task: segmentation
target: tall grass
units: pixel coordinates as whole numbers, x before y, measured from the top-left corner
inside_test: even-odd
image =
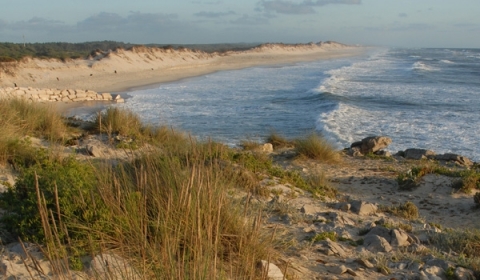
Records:
[[[129,110],[115,107],[109,107],[106,111],[98,113],[95,118],[94,121],[96,128],[99,132],[106,133],[110,135],[117,134],[124,136],[129,136],[133,137],[141,135],[142,124],[140,119],[138,115],[134,113]]]
[[[341,161],[341,157],[338,151],[336,151],[332,144],[331,144],[325,139],[317,134],[313,133],[304,138],[295,140],[295,146],[297,151],[299,155],[309,158],[329,163],[337,163]]]
[[[88,188],[74,188],[65,193],[59,179],[64,177],[62,169],[56,173],[51,170],[39,178],[35,175],[35,182],[29,181],[29,186],[35,185],[36,191],[29,191],[36,199],[39,211],[36,219],[41,225],[43,242],[47,245],[46,251],[57,271],[65,274],[68,267],[78,267],[80,256],[110,253],[121,256],[135,269],[126,271],[111,271],[110,279],[133,279],[132,273],[142,279],[257,279],[260,274],[256,267],[258,260],[271,260],[270,237],[260,231],[261,215],[250,215],[251,211],[243,204],[228,197],[227,191],[241,186],[242,182],[222,165],[221,158],[225,157],[225,146],[214,143],[197,144],[193,142],[187,151],[168,151],[153,149],[134,159],[114,166],[103,164],[92,166],[96,171],[96,182]],[[71,181],[82,180],[83,175],[74,173]],[[16,196],[17,201],[11,204],[24,204],[22,197]],[[29,229],[23,228],[23,233],[28,235]],[[78,168],[65,170],[69,174]],[[52,172],[57,176],[47,176]]]
[[[56,111],[54,107],[44,104],[38,103],[34,103],[21,99],[0,99],[0,126],[1,130],[0,137],[0,164],[9,161],[13,161],[24,156],[30,157],[32,149],[24,139],[25,136],[31,136],[44,138],[51,141],[60,141],[64,140],[67,134],[68,130],[61,115]]]

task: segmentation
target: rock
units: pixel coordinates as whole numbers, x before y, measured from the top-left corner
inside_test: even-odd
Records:
[[[373,235],[383,237],[389,244],[391,241],[391,237],[390,230],[386,228],[381,226],[376,226],[378,227],[373,227],[366,235],[366,236],[370,236]]]
[[[334,242],[327,238],[326,240],[320,242],[319,244],[320,248],[317,250],[324,254],[329,256],[333,255],[341,257],[347,257],[347,253],[343,246],[335,242]]]
[[[377,210],[377,206],[371,203],[369,203],[362,201],[352,201],[351,204],[351,211],[359,215],[366,216],[370,215],[375,214]]]
[[[89,155],[96,157],[101,157],[102,155],[102,154],[100,150],[97,146],[93,145],[86,145],[86,150]]]
[[[436,155],[435,158],[436,160],[443,161],[453,161],[461,165],[466,166],[468,167],[473,165],[473,163],[469,158],[455,154],[451,153],[444,153],[446,154]]]
[[[450,268],[455,267],[454,263],[444,260],[440,259],[432,258],[434,259],[427,260],[425,263],[426,266],[435,267],[439,267],[443,269],[444,270],[446,270]]]
[[[435,156],[435,152],[430,150],[420,149],[411,148],[404,151],[404,157],[407,159],[412,159],[416,160],[425,159],[431,158]]]
[[[351,275],[354,276],[358,276],[358,274],[353,270],[349,268],[348,267],[346,272]]]
[[[345,265],[341,265],[339,266],[328,266],[327,269],[329,272],[335,274],[340,275],[346,272],[347,272],[347,267],[343,266]]]
[[[375,253],[380,252],[388,252],[392,251],[392,248],[389,243],[385,238],[375,235],[369,235],[364,238],[364,245],[366,249],[370,251]]]
[[[351,206],[352,205],[346,202],[339,202],[341,203],[336,203],[334,206],[335,209],[338,209],[346,212],[350,210]]]
[[[318,207],[316,207],[312,205],[304,205],[300,210],[300,212],[305,214],[308,215],[314,215],[319,212],[317,208]]]
[[[392,142],[391,138],[384,136],[372,136],[374,137],[369,137],[365,138],[360,141],[352,143],[351,145],[351,149],[356,148],[358,148],[354,150],[357,151],[364,155],[369,153],[373,153],[383,149],[387,147],[388,145],[392,143]]]
[[[101,96],[102,96],[104,100],[111,100],[113,99],[111,94],[109,93],[102,93]]]
[[[271,143],[265,143],[262,147],[262,152],[271,153],[274,151],[273,146]]]
[[[442,280],[446,279],[445,274],[445,270],[440,267],[436,266],[431,266],[425,268],[420,272],[422,276],[423,276],[430,280]]]
[[[409,246],[410,244],[409,240],[408,242],[409,236],[405,231],[404,231],[400,229],[393,229],[390,233],[391,239],[390,244],[393,246],[398,247]]]
[[[361,265],[367,268],[374,268],[374,266],[371,262],[366,259],[357,259],[356,262]]]
[[[334,227],[335,228],[340,227],[338,228],[342,228],[346,225],[348,225],[355,226],[356,222],[351,219],[345,216],[338,213],[332,212],[328,214],[329,219],[333,221]]]
[[[266,277],[266,279],[275,280],[283,280],[284,276],[280,268],[274,264],[264,260],[262,260],[257,264],[257,268],[262,271],[262,276]]]
[[[415,261],[411,261],[407,266],[407,270],[408,269],[411,271],[417,272],[421,269],[423,268],[423,264],[419,262]]]
[[[457,267],[455,271],[455,279],[462,280],[475,280],[476,278],[472,270],[461,267]]]

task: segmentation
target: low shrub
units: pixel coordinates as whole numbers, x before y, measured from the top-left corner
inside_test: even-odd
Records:
[[[322,232],[317,234],[311,238],[312,243],[313,242],[317,242],[322,241],[327,239],[327,238],[334,242],[337,241],[337,236],[336,232],[330,231],[328,232]]]
[[[45,155],[39,155],[35,163],[28,167],[22,169],[14,187],[10,188],[0,198],[0,203],[6,211],[1,220],[8,231],[26,241],[45,242],[45,234],[42,224],[42,216],[38,209],[37,186],[41,194],[41,200],[46,202],[47,217],[50,211],[54,212],[56,225],[63,225],[62,220],[66,222],[66,228],[71,232],[70,238],[76,240],[77,246],[81,247],[87,244],[77,241],[86,238],[85,233],[81,234],[69,226],[73,223],[84,225],[96,230],[106,230],[98,224],[101,219],[100,199],[92,193],[97,183],[93,167],[85,163],[81,163],[71,157],[61,160],[52,159]]]

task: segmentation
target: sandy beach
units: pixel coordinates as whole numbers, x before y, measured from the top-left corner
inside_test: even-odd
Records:
[[[16,85],[20,87],[47,88],[65,88],[91,90],[99,92],[123,92],[134,88],[178,80],[224,70],[231,70],[259,66],[286,64],[359,55],[365,52],[366,48],[348,46],[332,42],[315,44],[297,45],[267,44],[247,51],[218,53],[207,53],[199,51],[184,49],[180,50],[137,47],[127,50],[118,50],[99,53],[86,59],[71,60],[63,62],[58,60],[25,59],[22,61],[0,69],[0,87],[12,87]]]

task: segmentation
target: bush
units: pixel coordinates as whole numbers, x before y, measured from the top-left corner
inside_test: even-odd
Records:
[[[340,155],[328,141],[316,134],[311,134],[304,139],[299,139],[295,141],[296,150],[299,154],[308,158],[314,159],[329,163],[337,163],[341,161]]]
[[[42,217],[38,207],[37,186],[42,200],[46,202],[47,218],[52,210],[57,225],[63,225],[62,220],[66,222],[66,227],[71,234],[70,239],[86,239],[85,233],[81,234],[69,226],[73,224],[82,224],[93,229],[104,230],[98,223],[101,219],[100,200],[92,193],[97,183],[93,167],[87,164],[79,162],[72,158],[61,160],[52,160],[45,156],[39,155],[36,163],[29,167],[22,169],[14,187],[10,189],[0,197],[0,202],[7,213],[0,219],[8,231],[26,241],[45,242],[45,234],[42,224]],[[57,212],[60,208],[61,213]]]

